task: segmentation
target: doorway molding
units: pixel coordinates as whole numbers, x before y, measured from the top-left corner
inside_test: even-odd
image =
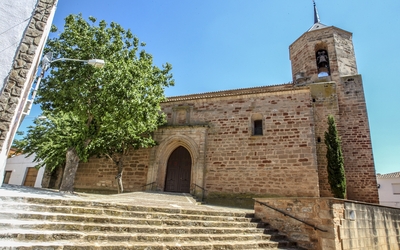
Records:
[[[165,187],[165,182],[168,160],[173,151],[180,146],[186,148],[190,154],[192,162],[191,175],[191,194],[194,183],[200,186],[204,186],[204,178],[206,165],[205,162],[206,142],[207,126],[170,126],[161,128],[155,132],[154,137],[159,144],[157,147],[152,148],[147,179],[147,183],[155,183],[158,191],[163,191]],[[147,186],[147,190],[150,190],[152,185]]]

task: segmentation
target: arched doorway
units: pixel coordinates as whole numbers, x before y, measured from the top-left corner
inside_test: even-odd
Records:
[[[173,151],[168,160],[167,167],[165,182],[165,192],[173,192],[190,193],[191,168],[192,163],[190,154],[188,150],[183,146],[179,146]]]

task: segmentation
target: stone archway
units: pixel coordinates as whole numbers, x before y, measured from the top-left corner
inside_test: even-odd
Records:
[[[157,190],[162,191],[166,190],[165,187],[167,171],[168,160],[175,149],[182,147],[186,149],[190,155],[191,162],[190,185],[190,193],[193,193],[194,185],[195,184],[199,186],[204,186],[205,162],[205,146],[207,127],[205,126],[182,126],[180,127],[171,127],[159,129],[155,134],[155,140],[159,142],[158,146],[153,148],[150,157],[150,164],[147,179],[147,183],[153,183],[153,185],[148,185],[146,189],[150,190],[151,186],[156,187]]]

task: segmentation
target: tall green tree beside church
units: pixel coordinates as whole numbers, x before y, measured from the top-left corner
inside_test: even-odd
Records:
[[[333,194],[335,198],[346,198],[346,180],[344,166],[344,161],[342,153],[341,145],[341,141],[339,137],[334,117],[330,114],[328,117],[328,130],[325,134],[325,143],[327,147],[327,151],[326,155],[327,161],[328,181],[330,185]]]
[[[60,154],[64,155],[66,163],[60,191],[67,192],[73,192],[74,181],[79,162],[87,160],[91,155],[106,155],[114,161],[119,170],[117,177],[118,183],[122,184],[123,157],[131,149],[151,146],[155,144],[150,133],[155,130],[163,120],[160,110],[160,102],[165,100],[164,88],[174,84],[171,72],[172,66],[167,63],[160,68],[153,64],[153,57],[144,50],[144,44],[128,30],[123,29],[119,24],[112,22],[108,24],[103,20],[98,23],[93,16],[87,21],[80,15],[69,15],[65,20],[64,30],[56,36],[48,40],[44,52],[53,52],[53,58],[66,58],[86,60],[93,59],[103,59],[106,63],[104,68],[97,68],[77,61],[56,61],[51,63],[49,73],[43,80],[39,88],[37,101],[40,105],[46,116],[51,116],[51,124],[45,127],[31,129],[25,139],[25,153],[38,153],[45,162],[60,162]],[[52,141],[47,143],[45,148],[39,145],[43,138],[48,138]],[[66,133],[56,133],[52,132],[65,129]],[[37,152],[32,150],[46,150],[47,153]],[[55,26],[52,31],[56,31]]]

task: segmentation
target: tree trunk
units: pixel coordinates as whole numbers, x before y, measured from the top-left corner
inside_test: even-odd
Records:
[[[75,148],[70,148],[67,150],[66,157],[66,163],[63,176],[62,181],[59,192],[69,193],[73,193],[74,184],[76,172],[79,164],[79,157]]]
[[[123,155],[121,155],[121,158],[119,160],[117,166],[118,164],[118,173],[116,177],[115,177],[117,182],[118,192],[119,193],[123,193],[123,185],[122,181],[123,169]]]

